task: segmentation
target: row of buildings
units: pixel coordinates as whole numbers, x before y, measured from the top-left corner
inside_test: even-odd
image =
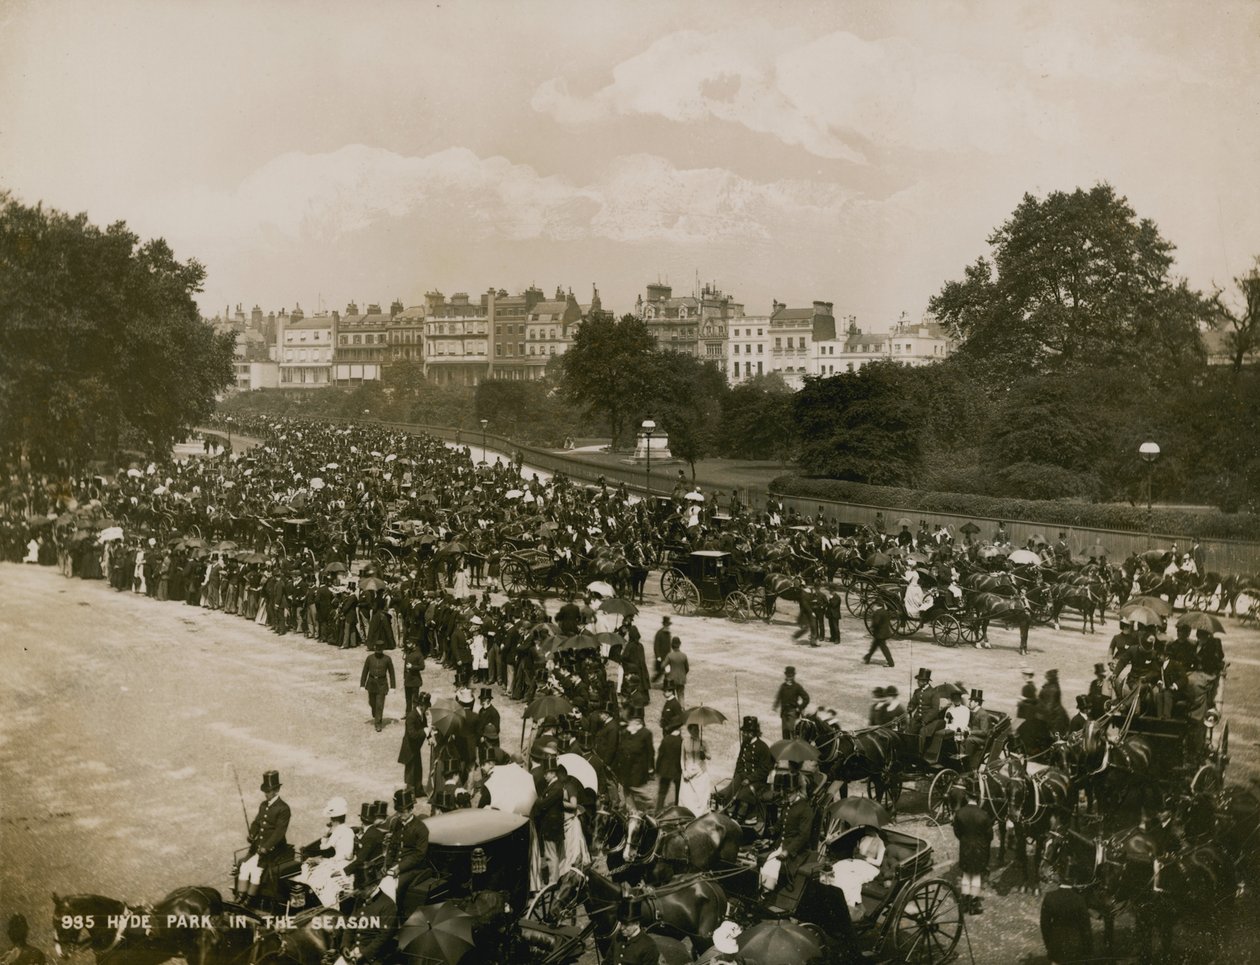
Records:
[[[265,314],[256,305],[247,317],[240,305],[211,321],[218,327],[237,333],[236,386],[240,389],[346,386],[382,379],[385,367],[394,363],[418,363],[427,377],[440,384],[474,385],[485,379],[538,380],[545,376],[548,364],[567,351],[583,321],[607,314],[595,287],[589,302],[579,303],[571,290],[556,289],[552,297],[533,286],[516,295],[491,288],[474,299],[466,293],[427,292],[423,304],[406,308],[398,299],[384,312],[378,304],[307,315],[299,307]],[[928,364],[949,356],[950,343],[940,325],[930,320],[913,323],[902,317],[888,333],[863,333],[851,316],[839,328],[830,301],[796,308],[774,301],[768,314],[746,314],[743,305],[710,284],[689,295],[675,296],[669,284],[649,284],[633,310],[662,348],[694,355],[722,368],[732,384],[777,372],[792,388],[800,388],[806,376],[856,371],[872,360],[891,359],[910,365]]]

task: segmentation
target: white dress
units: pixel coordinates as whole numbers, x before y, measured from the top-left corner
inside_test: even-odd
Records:
[[[349,880],[343,870],[353,856],[355,841],[353,830],[349,825],[342,823],[329,829],[320,842],[321,850],[334,849],[334,855],[319,860],[316,864],[306,866],[296,879],[308,885],[318,898],[322,906],[337,907],[342,891],[349,888]]]
[[[712,786],[707,770],[707,746],[701,741],[687,737],[682,740],[682,780],[679,787],[678,800],[679,806],[688,808],[697,818],[709,812]]]

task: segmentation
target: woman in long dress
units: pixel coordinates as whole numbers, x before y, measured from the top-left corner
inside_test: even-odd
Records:
[[[698,817],[709,812],[712,789],[711,781],[707,771],[708,749],[701,736],[699,725],[689,723],[687,736],[683,738],[681,759],[682,767],[682,779],[678,796],[679,807],[685,807]]]
[[[566,775],[562,780],[564,787],[563,797],[564,821],[564,838],[563,853],[558,874],[563,874],[573,867],[587,867],[591,860],[581,818],[583,806],[582,799],[583,787],[577,779]]]

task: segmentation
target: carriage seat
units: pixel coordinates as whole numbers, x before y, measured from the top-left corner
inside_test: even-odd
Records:
[[[862,886],[862,904],[860,909],[850,909],[855,920],[873,918],[899,884],[898,871],[902,866],[912,863],[922,848],[922,843],[916,839],[887,833],[885,843],[885,854],[877,877]]]

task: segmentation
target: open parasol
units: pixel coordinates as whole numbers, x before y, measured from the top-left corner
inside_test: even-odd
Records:
[[[1184,614],[1176,622],[1176,626],[1186,626],[1193,630],[1203,630],[1214,633],[1222,633],[1226,632],[1224,625],[1215,615],[1200,611],[1192,611]]]
[[[251,564],[265,563],[268,557],[262,553],[251,551],[242,553],[239,553],[237,558],[240,563]]]
[[[908,527],[912,525],[912,521],[908,518],[903,516],[904,517],[899,517],[896,521],[896,525]]]
[[[812,930],[791,920],[777,919],[761,921],[744,930],[738,939],[739,953],[742,960],[779,965],[811,965],[824,961],[824,950],[818,935]]]
[[[1129,604],[1120,610],[1121,619],[1145,626],[1158,627],[1165,618],[1153,608],[1139,604]]]
[[[599,788],[598,775],[593,765],[579,754],[573,753],[560,754],[557,760],[560,765],[564,766],[568,775],[575,778],[587,789],[598,794]]]
[[[345,563],[338,560],[331,562],[324,567],[322,572],[325,574],[344,573],[348,571],[348,567]]]
[[[558,717],[570,713],[573,708],[571,702],[560,696],[547,694],[537,698],[528,705],[523,716],[528,719],[541,720],[551,717]]]
[[[504,495],[504,499],[514,500],[519,498],[523,495],[523,491],[519,489],[509,489]]]
[[[690,708],[684,716],[684,724],[696,724],[702,726],[725,723],[727,719],[724,714],[713,708],[704,705]]]
[[[1008,558],[1011,563],[1019,565],[1038,565],[1042,562],[1040,557],[1034,552],[1024,549],[1012,551]]]
[[[602,601],[599,607],[600,612],[631,616],[638,614],[638,609],[634,604],[627,600],[614,597]]]
[[[380,591],[385,589],[386,585],[384,581],[376,577],[368,577],[359,581],[359,589],[367,591]]]
[[[566,652],[598,649],[600,645],[598,638],[593,634],[587,633],[579,633],[562,639],[555,647],[553,652]]]
[[[771,754],[776,761],[782,761],[802,763],[818,759],[819,755],[817,749],[807,742],[794,738],[789,738],[777,741],[770,747]]]
[[[967,534],[974,534],[981,531],[979,526],[973,522],[969,521],[960,526],[960,532]]]
[[[1146,595],[1140,595],[1131,597],[1121,609],[1121,614],[1128,606],[1141,606],[1153,610],[1166,620],[1172,613],[1172,607],[1164,598]]]
[[[890,820],[888,812],[875,800],[862,797],[850,797],[836,803],[829,808],[827,813],[828,823],[833,824],[842,822],[850,827],[865,826],[884,827]]]
[[[532,774],[515,762],[495,766],[490,776],[486,779],[485,786],[490,796],[489,807],[503,811],[507,811],[528,817],[537,799],[537,789]]]
[[[460,709],[457,704],[447,698],[439,698],[433,702],[429,710],[429,721],[434,731],[443,738],[447,738],[460,729],[462,720]]]
[[[112,526],[101,531],[99,537],[102,542],[108,542],[120,540],[124,539],[124,533],[121,527],[116,526]]]
[[[587,585],[587,591],[600,594],[602,597],[611,598],[617,596],[614,588],[608,583],[604,581],[595,581]]]
[[[694,502],[704,502],[705,498],[701,493],[694,491],[684,494],[684,499]]]
[[[408,960],[456,965],[474,948],[473,934],[474,918],[457,906],[455,902],[443,902],[422,906],[412,913],[398,931],[397,942],[399,950],[404,951]]]

